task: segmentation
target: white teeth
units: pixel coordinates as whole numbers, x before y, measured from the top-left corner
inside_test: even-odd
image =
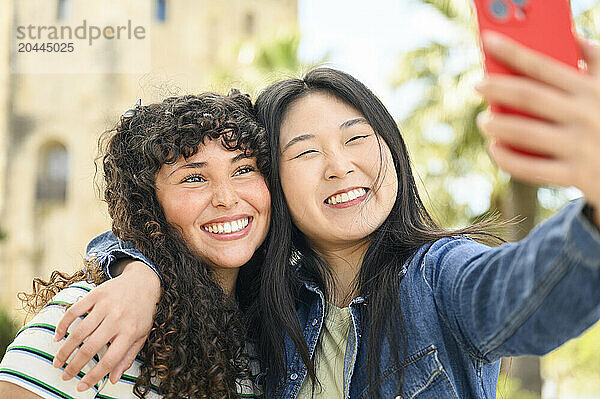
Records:
[[[362,188],[357,188],[359,189],[354,189],[342,194],[333,195],[325,201],[329,204],[336,204],[348,202],[360,197],[366,194],[366,189]]]
[[[203,226],[203,229],[209,232],[216,234],[225,234],[234,233],[243,229],[249,224],[249,218],[244,218],[235,221],[208,225]]]

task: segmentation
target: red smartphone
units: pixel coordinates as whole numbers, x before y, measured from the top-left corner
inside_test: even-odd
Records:
[[[582,60],[579,46],[573,32],[573,25],[569,0],[474,0],[478,22],[479,31],[491,30],[506,35],[532,49],[550,56],[576,69],[580,69]],[[485,45],[480,41],[484,55],[484,65],[487,74],[497,73],[519,75],[496,60],[487,53]],[[522,111],[495,104],[490,104],[493,111],[516,114],[537,118]],[[535,155],[521,150],[517,151]]]

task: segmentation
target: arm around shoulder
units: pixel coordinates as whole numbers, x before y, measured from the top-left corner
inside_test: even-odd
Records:
[[[157,275],[141,262],[133,261],[127,265],[121,275],[96,287],[90,295],[83,300],[70,307],[58,324],[56,331],[56,339],[62,339],[71,324],[79,317],[88,313],[84,320],[78,325],[64,341],[56,356],[55,364],[62,365],[75,349],[82,345],[80,349],[64,370],[64,376],[69,379],[75,376],[90,359],[96,353],[109,342],[119,341],[122,345],[112,345],[99,362],[86,374],[81,383],[89,387],[110,373],[111,380],[114,384],[126,369],[130,367],[147,338],[151,329],[156,306],[161,294],[161,286]]]

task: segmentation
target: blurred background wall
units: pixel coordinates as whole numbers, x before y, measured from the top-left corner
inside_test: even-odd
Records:
[[[297,4],[295,0],[179,0],[175,1],[139,0],[143,7],[130,7],[131,3],[115,1],[93,2],[61,0],[25,1],[3,0],[0,4],[0,222],[3,238],[0,244],[0,302],[12,310],[18,307],[16,292],[30,289],[33,276],[47,278],[52,270],[72,271],[81,266],[86,243],[94,236],[111,227],[104,207],[93,187],[95,169],[93,161],[97,153],[97,141],[101,132],[113,126],[123,112],[134,104],[137,97],[143,97],[145,103],[158,100],[169,94],[192,92],[215,88],[212,72],[217,65],[234,65],[238,63],[237,54],[227,50],[241,42],[274,34],[282,28],[294,29],[297,19]],[[56,24],[77,24],[91,15],[123,15],[134,19],[137,12],[150,12],[151,71],[140,75],[110,73],[98,74],[19,74],[10,72],[11,64],[16,62],[13,27],[28,23],[28,16],[35,12],[50,15]],[[104,59],[108,67],[119,62],[120,53],[111,53],[112,59]]]

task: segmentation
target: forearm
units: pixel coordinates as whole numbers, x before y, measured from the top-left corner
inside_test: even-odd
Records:
[[[576,205],[568,209],[537,228],[522,241],[491,249],[480,246],[466,246],[452,243],[433,277],[432,282],[441,309],[455,331],[465,337],[480,355],[491,361],[506,355],[540,354],[545,353],[578,334],[597,320],[600,306],[600,292],[596,289],[600,281],[600,264],[597,257],[600,252],[600,239],[597,232],[581,214],[582,205]]]
[[[127,259],[123,259],[115,263],[115,267],[121,276],[131,278],[139,279],[147,289],[147,293],[152,293],[157,303],[161,294],[161,283],[156,273],[147,265],[139,260]],[[112,275],[116,277],[118,275]]]

